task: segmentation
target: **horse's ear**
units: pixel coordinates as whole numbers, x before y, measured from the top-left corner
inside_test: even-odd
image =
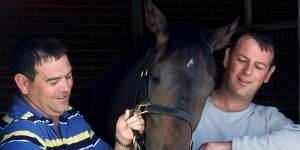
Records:
[[[232,35],[236,32],[238,27],[239,18],[238,16],[232,24],[231,24],[217,29],[208,34],[208,43],[212,51],[221,49],[225,47],[228,43],[229,42]]]
[[[166,32],[167,26],[167,22],[166,18],[162,12],[150,1],[152,0],[145,0],[144,4],[145,16],[145,23],[148,28],[150,32],[154,33],[156,36],[156,46],[157,50],[159,50],[163,47],[164,47],[168,40],[168,35]]]

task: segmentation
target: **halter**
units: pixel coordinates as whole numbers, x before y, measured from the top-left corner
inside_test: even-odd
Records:
[[[147,73],[143,73],[146,75],[143,80],[147,80],[146,82],[144,81],[144,88],[142,88],[146,90],[143,90],[145,93],[146,98],[144,98],[144,101],[140,102],[142,103],[138,105],[136,111],[134,111],[139,113],[137,114],[154,113],[152,114],[168,115],[177,117],[187,122],[192,129],[192,115],[188,112],[185,111],[181,109],[164,106],[157,104],[151,104],[150,99],[148,95],[148,85],[149,75],[148,77]],[[147,70],[145,71],[148,72]]]
[[[137,104],[138,104],[131,112],[131,116],[134,115],[153,114],[164,115],[168,115],[170,116],[179,118],[183,120],[189,124],[191,131],[191,136],[192,134],[192,117],[191,113],[190,113],[178,108],[173,108],[156,104],[152,104],[149,97],[148,92],[148,82],[150,78],[148,67],[149,68],[151,69],[154,61],[155,55],[154,49],[152,49],[149,55],[148,55],[144,69],[141,73],[139,78],[141,79],[141,86],[136,97]],[[142,150],[140,149],[144,148],[144,144],[145,144],[143,135],[136,131],[133,131],[134,135],[134,139],[133,141],[135,149]],[[192,149],[192,140],[190,144],[190,149]],[[141,99],[138,98],[140,97]]]

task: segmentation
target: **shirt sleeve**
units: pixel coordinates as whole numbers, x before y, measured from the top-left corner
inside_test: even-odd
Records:
[[[1,132],[0,150],[1,149],[25,149],[38,150],[45,149],[46,146],[44,141],[41,137],[41,132],[39,132],[39,130],[32,122],[24,120],[18,120],[20,121],[15,121],[10,124],[4,128]]]
[[[264,113],[266,114],[265,118],[268,119],[270,132],[266,134],[261,136],[245,136],[237,137],[233,138],[232,145],[232,150],[287,150],[299,150],[300,144],[300,125],[294,123],[277,110],[277,109],[273,108],[270,112],[271,113]]]

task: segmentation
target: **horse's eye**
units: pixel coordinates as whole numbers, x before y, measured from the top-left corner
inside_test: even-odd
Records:
[[[150,72],[149,76],[151,81],[155,83],[153,84],[159,84],[160,82],[160,70],[158,69],[154,69],[151,71]]]
[[[159,84],[160,82],[160,78],[155,76],[152,76],[151,79],[155,84]]]

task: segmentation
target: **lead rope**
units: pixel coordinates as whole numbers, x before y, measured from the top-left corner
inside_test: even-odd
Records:
[[[137,138],[136,140],[136,136],[134,136],[133,140],[134,150],[142,150],[141,145],[140,143],[139,145]],[[142,144],[144,144],[143,142]]]
[[[144,134],[142,134],[137,131],[133,130],[133,134],[134,136],[133,140],[134,150],[141,150],[145,149],[144,145],[145,143],[144,138]],[[148,103],[144,103],[146,104],[140,104],[132,110],[131,109],[130,116],[130,117],[133,116],[138,115],[142,115],[146,113],[148,113],[148,107],[150,104]]]
[[[147,103],[147,99],[148,95],[146,85],[147,87],[147,83],[143,83],[143,86],[146,86],[142,88],[139,90],[143,90],[142,93],[142,95],[138,95],[136,101],[138,103],[140,103],[132,110],[131,115],[131,116],[136,115],[141,115],[148,112],[147,109],[149,103]],[[142,134],[134,130],[133,131],[134,136],[133,140],[134,150],[141,150],[145,149],[145,147],[144,134]],[[139,78],[143,80],[140,82],[147,82],[148,72],[148,68],[147,70],[148,64],[146,64],[146,66],[142,72],[141,73]],[[139,97],[142,96],[143,98]],[[141,94],[140,92],[139,94]]]

